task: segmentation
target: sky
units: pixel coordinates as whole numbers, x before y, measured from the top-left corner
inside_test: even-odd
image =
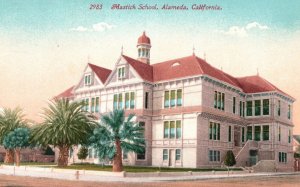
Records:
[[[41,108],[46,106],[49,99],[78,82],[88,61],[97,65],[112,69],[120,55],[122,46],[126,55],[137,58],[136,45],[137,39],[144,30],[151,39],[152,46],[151,53],[151,63],[192,55],[194,45],[196,55],[203,58],[205,53],[207,61],[212,65],[236,77],[258,74],[296,98],[293,110],[295,128],[294,133],[300,134],[300,77],[297,73],[300,69],[300,13],[300,1],[296,0],[285,1],[249,0],[224,0],[220,1],[190,0],[179,1],[169,0],[129,1],[123,0],[107,1],[65,0],[67,1],[51,0],[40,1],[36,0],[12,0],[8,1],[0,0],[0,107],[12,107],[19,106],[23,108],[29,119],[38,120]],[[159,10],[112,10],[111,7],[114,3],[122,5],[156,5]],[[222,10],[192,10],[192,4],[200,5],[217,6]],[[188,10],[164,10],[160,8],[166,4],[173,6],[187,5]],[[102,5],[102,9],[89,9],[94,4]]]

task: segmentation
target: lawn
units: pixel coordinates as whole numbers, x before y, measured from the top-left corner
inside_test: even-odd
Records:
[[[160,167],[162,168],[155,167],[151,167],[131,166],[124,166],[124,171],[129,172],[158,172],[156,171],[165,172],[184,172],[191,171],[196,172],[215,171],[227,171],[227,168],[172,168]],[[105,166],[94,164],[90,164],[84,163],[86,164],[73,164],[63,169],[67,169],[84,170],[108,171],[112,171],[112,166]],[[240,168],[230,168],[230,170],[239,171],[243,170]],[[55,168],[58,168],[56,165]]]

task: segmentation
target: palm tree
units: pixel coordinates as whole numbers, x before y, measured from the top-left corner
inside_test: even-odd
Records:
[[[115,110],[106,115],[101,116],[101,122],[99,127],[94,130],[93,135],[90,139],[90,143],[97,151],[100,159],[108,158],[113,160],[113,172],[120,172],[123,170],[122,159],[122,151],[127,152],[131,151],[132,152],[140,153],[144,152],[145,148],[144,129],[134,122],[132,122],[134,115],[130,114],[126,121],[125,119],[124,110]]]
[[[86,112],[82,110],[84,103],[80,102],[70,102],[66,99],[61,99],[50,102],[48,108],[44,108],[43,116],[44,122],[32,129],[32,142],[45,146],[48,145],[53,145],[59,149],[58,164],[59,167],[64,167],[68,165],[69,148],[73,146],[73,145],[84,144],[87,142],[88,138],[92,133],[97,124],[93,119],[95,119]]]
[[[13,109],[8,108],[4,108],[3,111],[0,112],[0,145],[2,145],[5,137],[6,136],[11,132],[18,128],[25,127],[27,122],[26,121],[24,118],[23,112],[21,108],[18,107]],[[14,161],[14,150],[12,149],[6,148],[4,147],[6,151],[4,162],[5,163],[13,163]]]

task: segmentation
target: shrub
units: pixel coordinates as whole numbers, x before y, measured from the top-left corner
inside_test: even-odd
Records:
[[[87,158],[88,154],[88,149],[86,147],[82,146],[79,151],[77,155],[78,157],[78,159],[83,160]]]
[[[225,165],[228,166],[232,166],[236,164],[235,156],[234,155],[232,151],[230,150],[228,150],[225,157],[224,162]]]

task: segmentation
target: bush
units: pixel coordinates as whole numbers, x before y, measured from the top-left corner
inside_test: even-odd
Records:
[[[88,149],[86,147],[82,146],[79,151],[77,155],[78,157],[78,159],[83,160],[87,158],[88,154]]]
[[[230,150],[228,150],[225,157],[224,162],[225,165],[228,166],[234,166],[236,163],[235,157],[232,151]]]

